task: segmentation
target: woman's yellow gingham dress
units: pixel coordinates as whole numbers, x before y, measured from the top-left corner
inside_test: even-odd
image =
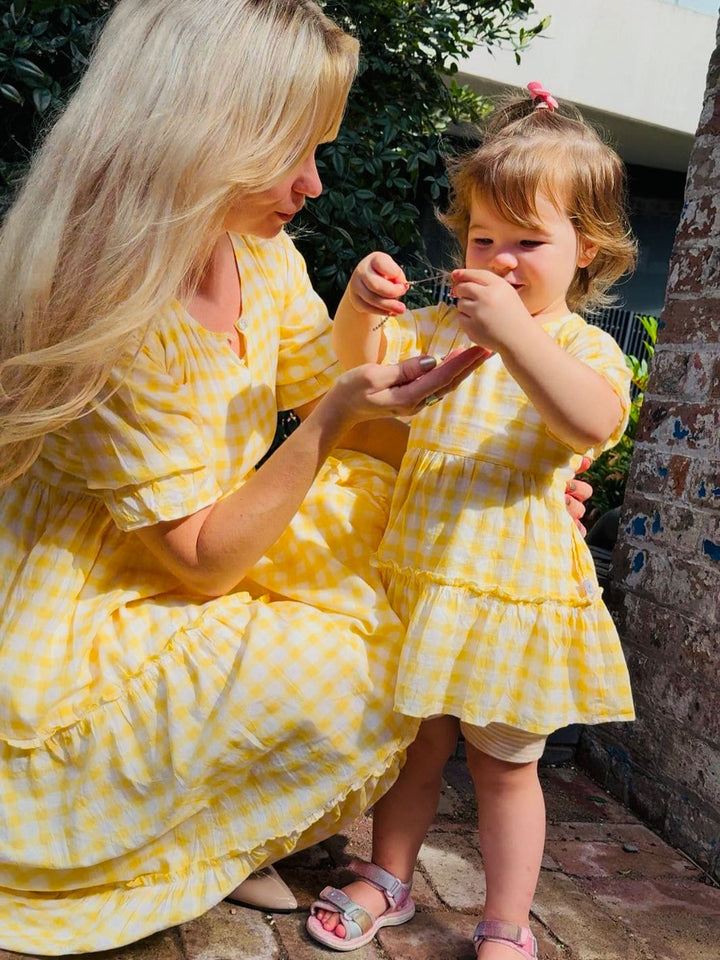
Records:
[[[325,310],[310,288],[302,260],[286,237],[255,243],[234,238],[243,291],[247,360],[239,360],[219,335],[195,323],[177,304],[149,336],[127,382],[98,410],[47,439],[42,456],[30,472],[0,494],[0,948],[51,955],[111,948],[199,915],[226,896],[254,867],[336,832],[390,787],[417,723],[391,711],[402,632],[369,561],[384,530],[395,471],[373,459],[347,451],[329,460],[289,529],[233,593],[215,600],[189,595],[145,553],[133,529],[194,512],[237,489],[273,440],[277,409],[291,408],[322,394],[336,373]]]
[[[396,709],[415,717],[451,714],[477,726],[500,722],[542,735],[566,724],[632,719],[634,714],[627,670],[616,630],[601,598],[591,555],[565,508],[564,488],[581,459],[549,434],[526,396],[495,354],[455,391],[413,418],[408,448],[395,489],[388,527],[377,558],[394,608],[407,627],[395,697]],[[565,349],[605,377],[621,399],[626,415],[629,405],[629,373],[620,350],[611,337],[574,314],[543,325],[546,331]],[[407,314],[402,332],[395,321],[388,324],[389,360],[421,351],[442,357],[464,339],[459,332],[454,308],[442,305]],[[616,443],[625,427],[625,416],[606,446]]]

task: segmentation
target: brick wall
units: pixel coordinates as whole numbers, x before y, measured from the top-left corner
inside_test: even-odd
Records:
[[[658,343],[643,407],[607,599],[616,619],[630,667],[638,717],[634,724],[609,724],[585,729],[579,749],[580,759],[605,786],[639,812],[650,824],[720,880],[720,46],[711,58],[705,100],[690,165],[683,212],[674,247]]]

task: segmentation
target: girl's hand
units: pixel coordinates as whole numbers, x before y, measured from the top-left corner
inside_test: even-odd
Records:
[[[408,285],[402,269],[389,255],[381,252],[374,252],[365,257],[356,267],[351,277],[347,290],[353,309],[361,313],[375,315],[402,314],[405,310],[405,305],[397,298],[405,295],[408,289]]]
[[[336,414],[346,420],[347,425],[389,416],[400,417],[410,416],[422,410],[428,397],[434,403],[454,389],[491,354],[481,346],[474,346],[469,348],[453,351],[439,364],[431,357],[415,357],[393,365],[365,364],[343,374],[329,392],[321,403],[333,404]]]
[[[457,306],[460,327],[473,341],[493,351],[502,352],[503,347],[532,319],[515,288],[503,278],[487,270],[458,269],[452,272],[453,286],[452,293],[457,299]]]

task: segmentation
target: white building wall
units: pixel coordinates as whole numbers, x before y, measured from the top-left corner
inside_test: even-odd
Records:
[[[546,32],[534,40],[518,66],[512,52],[476,49],[464,63],[461,78],[483,92],[496,92],[498,85],[524,87],[529,80],[539,80],[558,97],[576,102],[590,117],[606,123],[617,139],[625,161],[680,170],[685,170],[701,109],[709,58],[714,49],[717,14],[702,13],[664,0],[535,0],[535,12],[530,21],[549,15],[553,18]]]

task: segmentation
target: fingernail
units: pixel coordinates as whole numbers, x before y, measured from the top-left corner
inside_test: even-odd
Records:
[[[434,357],[423,357],[420,361],[420,365],[423,370],[427,370],[431,369],[435,367],[437,362]]]

